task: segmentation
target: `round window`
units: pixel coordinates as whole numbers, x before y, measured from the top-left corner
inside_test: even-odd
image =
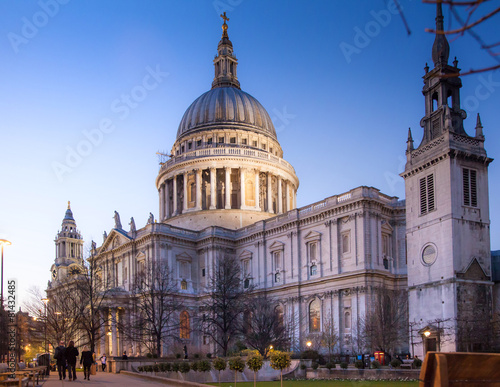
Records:
[[[431,265],[435,262],[437,255],[437,250],[435,246],[431,244],[429,244],[423,249],[422,256],[423,263],[426,265]]]

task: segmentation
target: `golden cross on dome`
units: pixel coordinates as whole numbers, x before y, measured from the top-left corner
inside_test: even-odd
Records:
[[[231,20],[226,16],[226,12],[225,12],[219,16],[224,20],[224,24],[226,24],[226,20],[227,21]]]

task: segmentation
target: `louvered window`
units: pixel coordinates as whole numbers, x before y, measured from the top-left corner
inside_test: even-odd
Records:
[[[464,205],[467,206],[477,207],[477,174],[476,170],[469,169],[464,167],[463,172],[463,191]]]
[[[434,178],[432,174],[420,179],[420,214],[424,215],[434,210],[435,208],[435,197],[434,182]]]

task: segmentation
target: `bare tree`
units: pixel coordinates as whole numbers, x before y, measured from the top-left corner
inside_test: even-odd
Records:
[[[0,361],[7,360],[9,343],[8,332],[8,312],[4,308],[2,304],[0,307]]]
[[[290,345],[291,329],[293,328],[292,324],[285,322],[285,318],[282,310],[277,301],[268,296],[265,292],[264,294],[256,296],[249,300],[248,308],[244,315],[242,323],[242,333],[244,341],[247,346],[256,350],[266,359],[269,354],[270,346],[279,350],[288,350]]]
[[[366,346],[371,352],[380,351],[393,355],[397,347],[404,344],[407,340],[408,318],[407,290],[391,290],[384,288],[376,288],[373,293],[371,305],[365,316],[362,320],[361,333]]]
[[[178,315],[182,305],[178,297],[177,283],[173,280],[172,272],[167,262],[163,260],[145,262],[143,270],[139,272],[136,276],[132,286],[132,291],[135,303],[133,320],[125,325],[122,330],[130,335],[133,340],[143,344],[153,353],[161,355],[161,350],[162,342],[168,338],[179,338],[178,332],[180,327]]]
[[[218,346],[222,352],[222,356],[227,356],[228,350],[232,341],[241,331],[241,322],[244,311],[247,309],[247,300],[251,288],[244,289],[241,274],[241,270],[236,258],[230,255],[224,255],[216,264],[213,275],[209,279],[209,292],[202,304],[202,312],[204,312],[204,317],[202,323],[202,329],[205,335],[209,336]]]
[[[333,317],[331,311],[328,316],[324,320],[323,326],[323,330],[321,334],[321,345],[326,348],[327,348],[329,356],[329,361],[331,362],[332,355],[335,347],[339,342],[339,338],[338,333],[335,327]]]

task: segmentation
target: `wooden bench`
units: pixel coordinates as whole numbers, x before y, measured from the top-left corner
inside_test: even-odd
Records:
[[[469,386],[496,387],[500,386],[500,354],[488,353],[452,353],[428,352],[423,363],[419,379],[419,387],[456,387]]]
[[[413,367],[414,359],[403,359],[402,361],[402,365],[401,363],[400,368],[405,368],[412,369]]]
[[[27,378],[7,379],[0,381],[0,386],[4,387],[5,386],[20,387],[29,386],[29,378],[25,377]]]

